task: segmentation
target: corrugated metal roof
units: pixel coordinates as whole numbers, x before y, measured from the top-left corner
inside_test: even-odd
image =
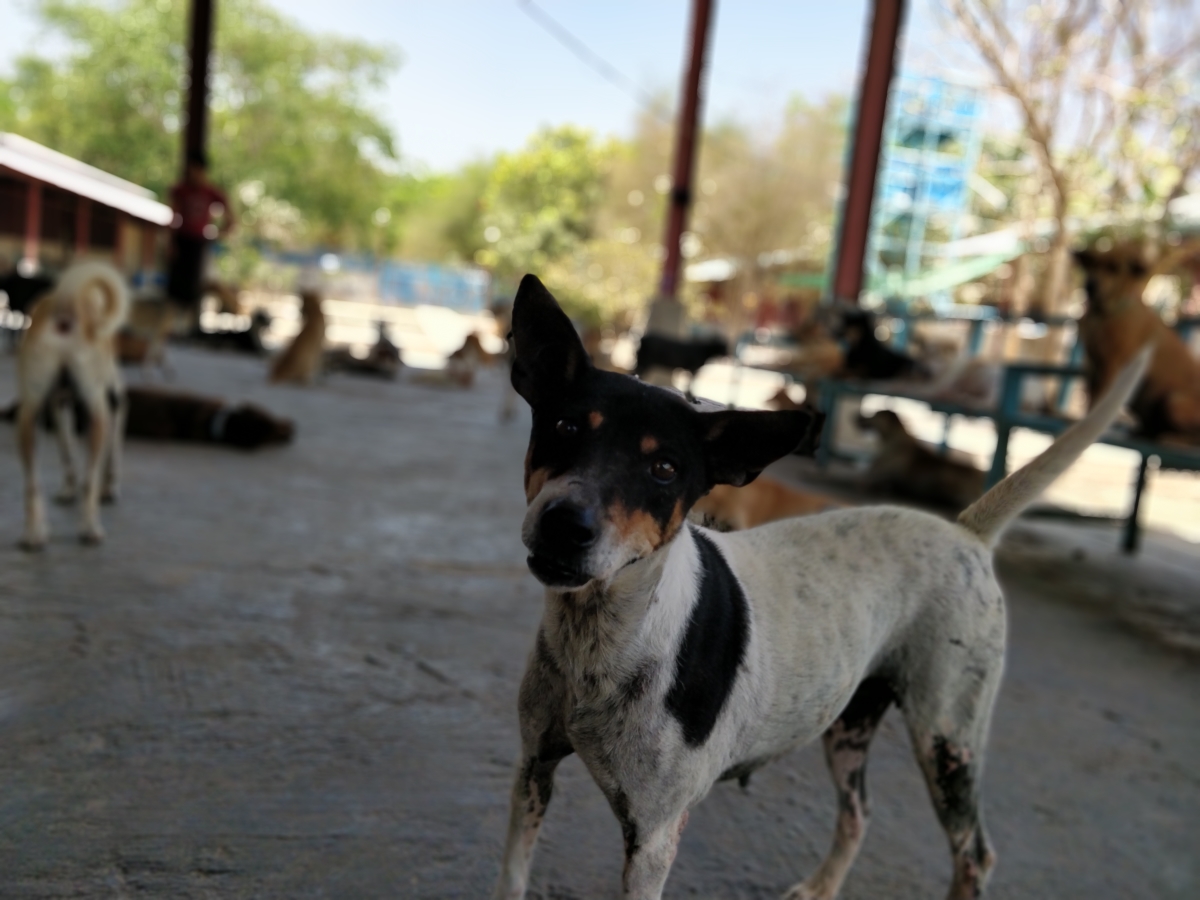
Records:
[[[7,168],[26,176],[124,212],[133,217],[161,226],[168,226],[174,217],[171,208],[155,199],[153,192],[149,190],[15,134],[0,132],[0,167]]]

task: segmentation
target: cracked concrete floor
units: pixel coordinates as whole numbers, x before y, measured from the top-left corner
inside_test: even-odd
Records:
[[[9,427],[0,425],[0,897],[369,898],[485,897],[496,871],[516,739],[515,691],[540,611],[540,591],[525,570],[517,531],[524,504],[519,481],[528,420],[498,425],[499,375],[489,372],[471,393],[334,378],[311,390],[266,387],[262,362],[174,349],[180,386],[233,398],[253,398],[298,421],[296,445],[249,455],[219,448],[130,442],[125,497],[105,514],[110,540],[99,550],[74,544],[70,510],[52,509],[57,535],[42,555],[20,554],[20,478]],[[1200,895],[1196,834],[1200,833],[1200,665],[1131,630],[1103,608],[1070,602],[1073,579],[1054,579],[1054,545],[1024,532],[1038,564],[1028,565],[1019,540],[1000,554],[1012,621],[1008,677],[999,702],[984,787],[990,827],[1000,858],[991,898],[1182,898]],[[768,898],[811,870],[830,839],[835,804],[818,747],[810,747],[756,774],[747,792],[724,783],[694,812],[667,890],[667,897]],[[843,897],[940,897],[949,879],[949,858],[896,714],[890,713],[871,757],[874,823]],[[578,760],[565,762],[534,868],[532,896],[551,899],[616,896],[621,865],[620,830]],[[12,395],[12,359],[0,357],[0,400]],[[51,484],[58,473],[50,439],[40,445]],[[1063,565],[1088,568],[1063,549]]]

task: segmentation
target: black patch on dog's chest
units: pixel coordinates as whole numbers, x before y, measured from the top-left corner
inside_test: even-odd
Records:
[[[666,708],[680,723],[685,741],[689,746],[698,747],[707,740],[732,689],[748,643],[749,617],[746,598],[730,567],[711,540],[698,532],[693,532],[703,571],[697,599],[694,605],[676,658],[674,679],[665,699]]]

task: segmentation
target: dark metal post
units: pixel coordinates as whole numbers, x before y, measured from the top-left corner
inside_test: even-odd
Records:
[[[187,117],[183,150],[183,171],[186,172],[187,160],[190,156],[204,154],[206,145],[208,114],[208,79],[214,19],[214,0],[192,0],[190,23],[190,76],[187,94]]]
[[[682,258],[680,240],[686,228],[689,209],[691,204],[697,130],[702,102],[703,77],[710,25],[715,0],[694,0],[692,10],[690,57],[684,77],[675,143],[673,179],[664,237],[665,257],[660,285],[660,297],[673,299],[676,295]]]
[[[843,204],[832,288],[834,298],[856,303],[863,288],[863,271],[890,87],[895,68],[897,46],[905,11],[905,0],[875,0],[866,62],[859,91],[851,154],[848,159],[847,192]]]

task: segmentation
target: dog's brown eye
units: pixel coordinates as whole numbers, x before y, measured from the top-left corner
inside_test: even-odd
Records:
[[[665,460],[658,460],[651,464],[650,472],[653,478],[658,481],[665,484],[671,482],[677,476],[677,470],[675,465],[669,461]]]
[[[577,424],[573,421],[569,419],[560,419],[556,424],[556,432],[560,435],[566,437],[573,437],[577,434],[579,429]]]

